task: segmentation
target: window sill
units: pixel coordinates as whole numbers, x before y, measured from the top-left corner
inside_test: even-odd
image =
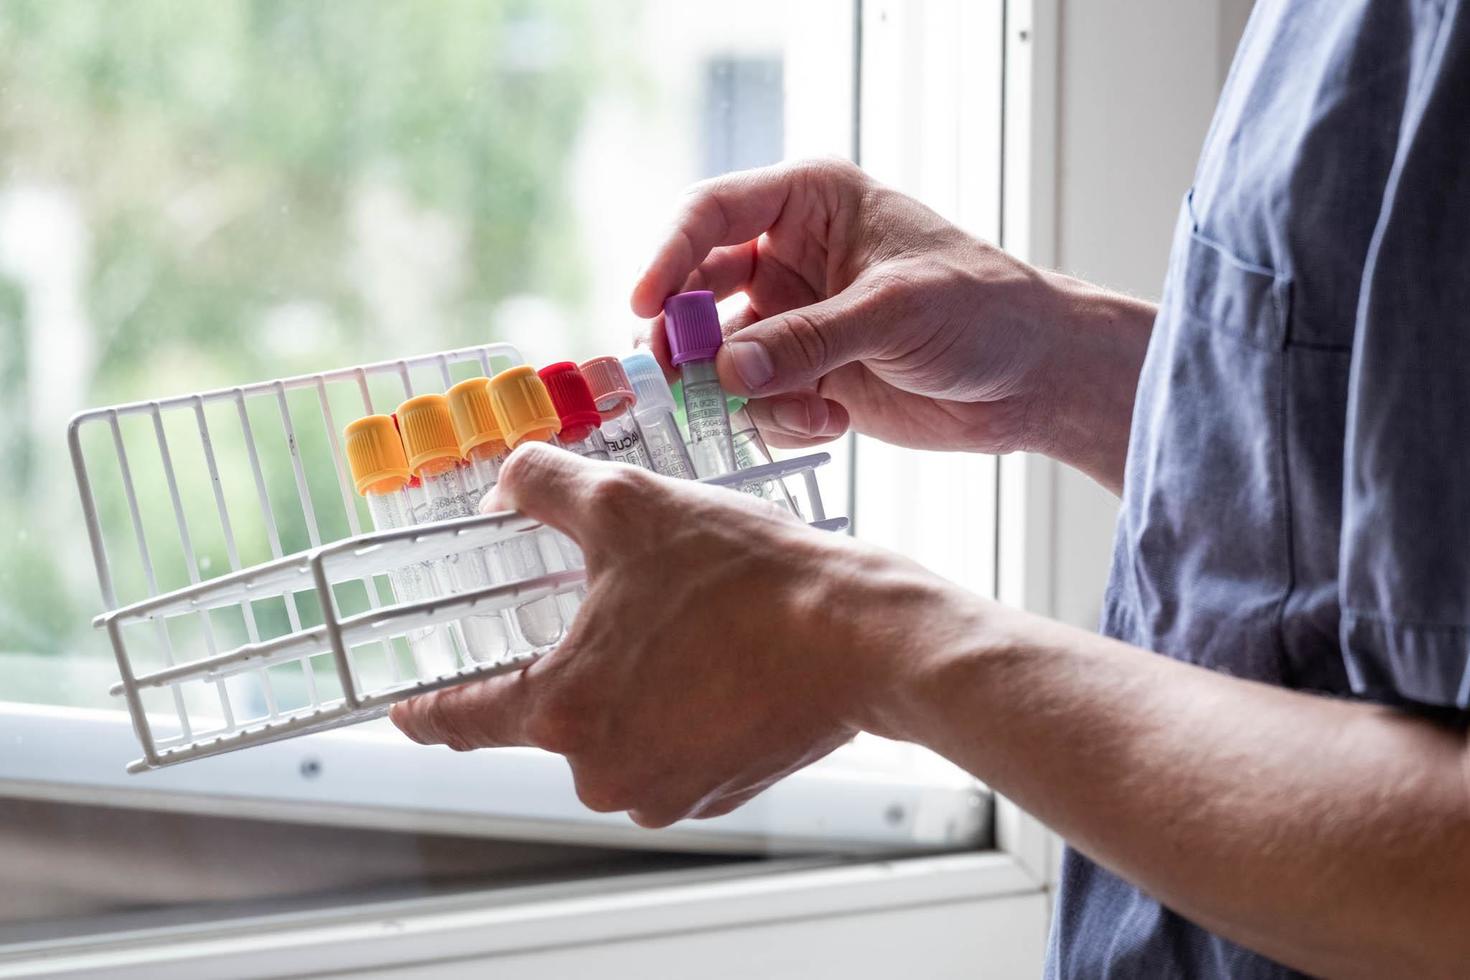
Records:
[[[267,745],[133,777],[123,769],[137,751],[125,712],[0,703],[0,736],[13,749],[0,756],[0,796],[379,829],[655,850],[700,851],[740,854],[879,853],[978,848],[991,843],[992,805],[989,791],[946,763],[916,755],[917,770],[900,769],[892,754],[919,751],[886,743],[856,743],[795,774],[736,812],[710,821],[688,821],[662,831],[644,831],[621,814],[594,814],[577,801],[564,760],[533,749],[509,749],[463,754],[415,745],[379,725],[366,725]]]

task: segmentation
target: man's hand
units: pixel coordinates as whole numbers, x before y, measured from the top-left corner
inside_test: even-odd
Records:
[[[422,743],[444,743],[456,749],[528,744],[562,754],[570,762],[580,799],[596,811],[630,810],[633,820],[650,827],[727,813],[787,774],[821,757],[852,737],[862,689],[872,682],[856,657],[861,618],[854,610],[880,608],[857,586],[882,568],[892,584],[910,579],[939,582],[908,562],[862,547],[843,536],[815,532],[766,502],[730,490],[671,480],[629,466],[589,461],[540,443],[520,448],[509,458],[486,510],[517,509],[571,536],[585,552],[588,596],[563,644],[522,672],[441,690],[394,706],[391,720],[409,736]]]
[[[1078,466],[1115,490],[1120,484],[1134,389],[1154,313],[1152,306],[1026,265],[997,248],[969,236],[921,204],[872,180],[849,162],[817,159],[733,174],[696,185],[632,294],[635,314],[656,318],[667,295],[690,289],[711,289],[718,299],[744,292],[750,304],[725,325],[727,342],[717,361],[721,382],[731,393],[752,396],[750,413],[772,444],[798,448],[829,440],[852,427],[893,444],[932,449],[1002,452],[1023,449],[1045,452]],[[661,329],[651,331],[653,353],[668,365],[668,350]]]
[[[954,761],[1052,826],[1082,851],[1201,925],[1307,972],[1333,976],[1459,976],[1470,954],[1464,921],[1470,887],[1470,754],[1464,732],[1378,706],[1284,690],[1202,669],[974,597],[900,558],[837,535],[813,532],[755,498],[532,445],[511,455],[490,506],[517,508],[573,536],[586,552],[590,593],[563,645],[519,673],[450,688],[393,706],[392,719],[409,737],[459,748],[535,745],[567,756],[582,800],[596,811],[626,810],[645,827],[728,812],[786,774],[824,755],[860,730],[922,744]]]

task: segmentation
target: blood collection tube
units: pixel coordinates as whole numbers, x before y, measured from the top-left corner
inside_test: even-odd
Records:
[[[465,475],[469,496],[477,513],[480,500],[499,479],[500,467],[509,452],[507,441],[492,406],[489,378],[479,377],[456,384],[446,394],[460,451],[469,465]],[[519,582],[545,575],[548,571],[532,534],[518,534],[486,550],[491,571],[497,582]],[[548,596],[515,606],[512,616],[519,635],[514,638],[518,647],[535,648],[550,646],[558,642],[564,631],[561,615],[554,597]]]
[[[532,367],[522,365],[504,371],[491,378],[490,389],[492,407],[508,446],[513,450],[523,443],[539,441],[556,445],[561,420],[545,384]],[[549,527],[536,534],[545,568],[558,571],[584,567],[584,561],[579,549],[568,537]],[[585,589],[578,589],[576,594],[562,593],[557,596],[565,625],[569,625]]]
[[[745,407],[745,400],[732,396],[727,403],[732,427],[732,441],[737,467],[742,470],[772,462],[773,458],[760,433]],[[782,480],[757,481],[744,485],[742,489],[769,500],[799,516],[800,510]]]
[[[645,351],[638,351],[622,358],[622,363],[635,395],[633,413],[646,444],[653,468],[658,473],[676,478],[693,479],[697,476],[675,416],[675,402],[661,368],[654,357]]]
[[[602,419],[587,382],[575,363],[567,361],[548,365],[537,372],[558,415],[560,428],[555,440],[558,445],[580,456],[606,461],[612,457],[600,431]]]
[[[637,397],[623,365],[616,357],[604,356],[583,362],[579,368],[590,389],[597,410],[601,418],[601,434],[613,460],[627,463],[651,470],[655,468],[634,410]]]
[[[671,353],[671,364],[680,370],[686,410],[690,453],[697,474],[702,478],[723,475],[736,470],[726,398],[715,369],[715,358],[723,341],[713,292],[700,290],[670,296],[664,303],[665,329]]]
[[[344,448],[357,492],[365,498],[374,528],[379,531],[393,530],[414,525],[412,506],[407,490],[410,479],[410,469],[393,419],[386,415],[371,415],[352,422],[344,430]],[[406,636],[417,673],[422,678],[436,677],[455,670],[458,665],[450,635],[441,627],[429,626],[407,631]],[[416,562],[389,571],[387,575],[396,603],[418,602],[435,596],[430,569],[425,563]]]
[[[410,468],[420,479],[425,502],[424,524],[473,516],[477,513],[465,480],[470,470],[461,457],[445,395],[428,393],[400,404],[397,414]],[[470,655],[476,660],[491,661],[503,658],[512,649],[508,618],[499,611],[488,613],[470,613],[459,620]],[[485,549],[477,548],[445,556],[449,587],[457,591],[479,590],[494,583]]]

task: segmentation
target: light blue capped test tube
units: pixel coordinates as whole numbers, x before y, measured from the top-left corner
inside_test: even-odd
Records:
[[[675,416],[675,402],[662,370],[655,358],[646,351],[638,351],[623,357],[621,361],[636,397],[632,410],[652,462],[653,469],[660,474],[677,478],[695,479],[697,475]]]

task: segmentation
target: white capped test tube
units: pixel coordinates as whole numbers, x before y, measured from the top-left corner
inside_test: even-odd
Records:
[[[655,358],[646,351],[637,351],[622,358],[622,363],[635,394],[633,413],[648,450],[653,469],[662,475],[695,480],[697,476],[675,416],[675,402],[661,368]]]
[[[743,470],[770,463],[774,460],[758,429],[746,409],[744,400],[732,397],[728,402],[732,431],[732,443],[738,468]],[[777,479],[764,481],[754,481],[741,487],[746,491],[770,500],[800,517],[800,510],[783,481]]]

